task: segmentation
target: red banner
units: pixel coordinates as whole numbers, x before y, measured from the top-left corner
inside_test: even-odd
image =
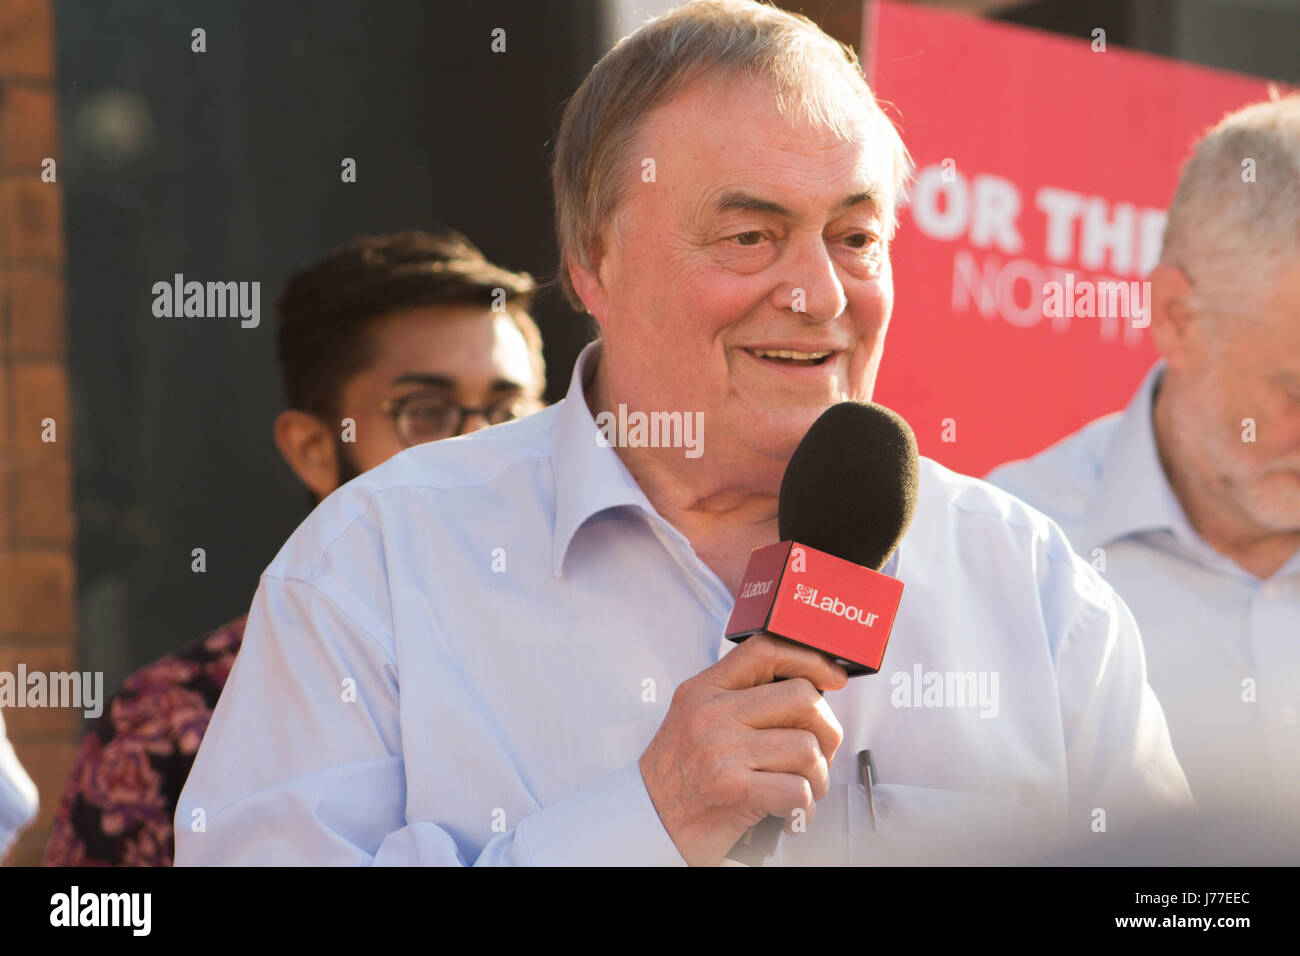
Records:
[[[916,432],[920,452],[958,471],[979,475],[1005,461],[1034,454],[1095,417],[1122,407],[1156,357],[1149,335],[1145,277],[1158,258],[1166,208],[1192,143],[1225,113],[1269,96],[1265,81],[1114,48],[1099,34],[1077,40],[885,0],[866,3],[863,51],[867,76],[917,162],[917,174],[892,252],[896,304],[874,399],[902,413]]]

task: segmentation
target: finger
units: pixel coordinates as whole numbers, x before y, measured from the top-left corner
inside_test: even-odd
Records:
[[[810,819],[816,802],[810,785],[806,778],[798,774],[759,771],[754,773],[754,781],[750,789],[750,810],[765,815],[771,815],[789,819],[795,810],[804,810],[805,819]]]
[[[843,738],[842,727],[827,702],[806,679],[795,678],[776,683],[763,685],[736,692],[733,716],[743,724],[756,730],[771,728],[791,728],[811,732],[817,737],[822,751],[828,760],[832,759]]]
[[[750,734],[744,746],[747,765],[751,770],[798,774],[809,782],[815,801],[824,798],[829,791],[830,780],[829,775],[830,764],[820,747],[818,739],[810,731],[779,728],[756,731]]]
[[[740,646],[726,654],[715,664],[701,673],[712,683],[725,689],[737,690],[771,682],[779,678],[803,677],[820,690],[834,690],[842,688],[847,682],[847,674],[843,668],[821,652],[763,633],[747,639]]]

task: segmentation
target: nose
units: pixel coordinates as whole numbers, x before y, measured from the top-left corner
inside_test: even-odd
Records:
[[[847,308],[847,297],[823,238],[818,235],[809,238],[791,251],[786,281],[778,287],[776,304],[780,308],[795,312],[811,323],[822,324],[838,318]]]

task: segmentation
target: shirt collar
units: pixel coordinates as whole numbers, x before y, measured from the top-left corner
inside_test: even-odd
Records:
[[[600,359],[602,342],[596,339],[583,349],[575,363],[568,392],[558,408],[552,434],[551,458],[556,492],[556,503],[553,542],[553,572],[559,578],[570,543],[580,527],[591,517],[605,510],[625,506],[637,507],[650,515],[655,515],[653,507],[614,449],[604,442],[586,401],[585,387],[594,376]]]
[[[1099,547],[1129,535],[1155,530],[1168,530],[1187,543],[1195,544],[1198,540],[1181,508],[1159,460],[1152,416],[1154,397],[1165,369],[1162,359],[1152,367],[1122,415],[1102,460],[1098,490],[1088,511],[1085,539],[1088,548]]]
[[[552,557],[554,576],[560,577],[568,549],[579,528],[591,517],[608,509],[626,506],[638,508],[653,520],[662,520],[636,481],[611,446],[598,439],[600,433],[586,401],[585,388],[594,376],[601,356],[602,342],[598,339],[585,346],[575,363],[568,392],[559,405],[552,433],[551,459],[556,490],[556,502]],[[901,544],[882,568],[882,573],[897,577],[900,565]],[[686,544],[686,539],[664,521],[670,535]]]

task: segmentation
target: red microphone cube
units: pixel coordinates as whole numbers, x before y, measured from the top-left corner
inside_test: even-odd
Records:
[[[902,581],[791,540],[753,550],[725,635],[736,643],[763,631],[833,656],[851,676],[879,672],[902,594]]]

